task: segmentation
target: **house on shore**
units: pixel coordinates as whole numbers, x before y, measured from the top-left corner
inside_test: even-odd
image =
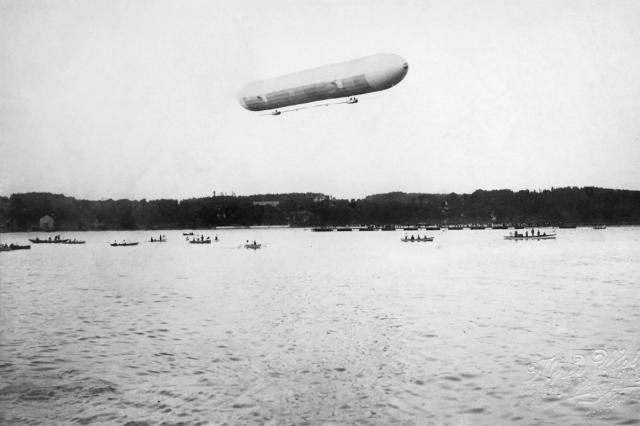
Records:
[[[39,224],[40,230],[45,231],[52,231],[54,228],[54,220],[51,216],[47,215],[44,216],[39,219]]]

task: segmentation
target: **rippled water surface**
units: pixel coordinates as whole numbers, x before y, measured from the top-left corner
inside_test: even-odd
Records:
[[[220,242],[201,246],[187,244],[179,231],[167,231],[168,243],[149,244],[150,232],[67,233],[62,236],[87,240],[85,245],[32,245],[31,251],[0,252],[0,423],[13,424],[439,424],[462,425],[528,424],[640,424],[640,228],[613,228],[597,231],[590,229],[560,230],[556,241],[504,241],[505,230],[429,232],[436,237],[433,243],[401,243],[402,232],[349,232],[315,233],[300,229],[217,230]],[[117,238],[142,241],[137,247],[111,247],[106,243]],[[2,243],[21,242],[37,234],[2,234]],[[246,250],[241,244],[248,239],[264,243],[261,250]]]

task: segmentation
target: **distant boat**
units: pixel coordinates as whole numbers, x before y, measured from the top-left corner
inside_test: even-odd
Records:
[[[554,239],[556,238],[556,234],[548,234],[546,235],[542,234],[540,235],[529,235],[531,236],[523,235],[519,235],[517,236],[513,235],[509,235],[504,237],[505,240],[535,240],[550,239]]]
[[[313,230],[311,231],[316,232],[333,232],[334,230],[334,228],[330,227],[316,227],[311,229]]]
[[[208,238],[203,240],[194,239],[189,241],[190,244],[211,244],[211,240],[208,236]]]
[[[3,244],[1,245],[0,246],[0,251],[8,251],[23,250],[27,250],[32,249],[30,245],[7,244]]]
[[[72,244],[70,245],[79,244],[84,244],[87,242],[85,241],[79,240],[73,239],[75,240],[66,240],[60,243],[63,244]]]
[[[428,237],[426,236],[421,238],[419,237],[415,238],[411,238],[406,236],[405,237],[401,239],[401,241],[406,242],[430,242],[434,240],[434,237]]]
[[[425,226],[425,228],[424,229],[428,231],[438,231],[442,228],[439,226]]]
[[[35,244],[61,244],[66,243],[71,240],[67,239],[61,239],[57,237],[53,239],[39,239],[39,237],[34,238],[36,239],[29,239],[29,241]]]
[[[167,242],[167,240],[166,238],[162,238],[156,239],[152,237],[151,237],[149,241],[148,242],[152,243]]]
[[[504,224],[493,224],[491,227],[491,229],[508,229],[508,225]]]
[[[257,243],[253,242],[255,243],[248,243],[244,245],[245,248],[250,249],[257,250],[255,249],[260,249],[262,244]]]
[[[110,246],[114,247],[129,246],[134,246],[138,245],[138,242],[129,242],[129,243],[122,241],[124,242],[119,243],[115,242],[114,243],[110,243]]]
[[[380,229],[383,231],[395,231],[396,229],[397,228],[393,225],[385,225]]]
[[[487,228],[483,225],[471,225],[470,228],[472,230],[483,230]]]
[[[195,234],[192,232],[186,233],[184,231],[182,235],[185,236],[192,236]]]
[[[350,227],[339,227],[335,229],[339,232],[351,232],[353,229]]]
[[[601,230],[606,229],[606,225],[596,225],[592,228],[596,230]]]

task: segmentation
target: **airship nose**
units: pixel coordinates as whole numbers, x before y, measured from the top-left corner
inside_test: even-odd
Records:
[[[249,110],[249,108],[244,97],[244,95],[241,90],[241,92],[237,94],[237,100],[240,105],[244,108],[248,110]]]

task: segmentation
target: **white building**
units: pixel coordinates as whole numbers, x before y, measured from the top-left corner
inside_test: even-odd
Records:
[[[40,229],[44,231],[52,231],[54,228],[54,220],[51,216],[47,215],[46,215],[39,219],[39,221]]]

